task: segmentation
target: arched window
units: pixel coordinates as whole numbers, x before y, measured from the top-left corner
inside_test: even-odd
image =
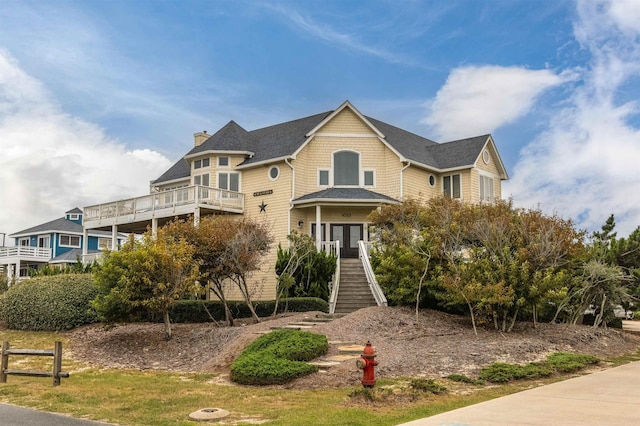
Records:
[[[341,151],[334,153],[333,157],[334,179],[333,184],[337,186],[343,185],[358,186],[360,173],[359,170],[359,154],[351,151]]]

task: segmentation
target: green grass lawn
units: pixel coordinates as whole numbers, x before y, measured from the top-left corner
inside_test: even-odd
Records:
[[[0,384],[0,402],[66,414],[76,417],[128,425],[190,425],[203,424],[188,420],[189,413],[207,407],[221,408],[232,412],[228,420],[245,421],[247,425],[254,420],[265,420],[274,425],[394,425],[501,396],[534,386],[544,381],[522,382],[511,385],[484,387],[445,380],[437,380],[451,391],[443,395],[417,394],[414,401],[396,402],[367,402],[349,397],[356,387],[313,390],[294,390],[217,384],[213,374],[193,374],[147,371],[100,369],[71,361],[63,356],[63,371],[71,371],[71,377],[63,380],[61,386],[53,387],[50,378],[9,376],[6,384]],[[63,353],[68,344],[64,334],[40,332],[19,332],[0,329],[0,341],[10,341],[13,348],[52,349],[54,340],[63,341]],[[52,358],[10,356],[10,368],[50,370]],[[403,381],[380,380],[378,385],[382,388],[402,385]],[[638,359],[637,354],[626,360]]]

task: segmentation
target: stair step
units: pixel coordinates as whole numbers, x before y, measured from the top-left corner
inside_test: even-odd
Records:
[[[310,328],[316,325],[317,323],[315,322],[305,321],[302,321],[298,322],[292,322],[287,325],[294,326],[298,326],[303,327]]]

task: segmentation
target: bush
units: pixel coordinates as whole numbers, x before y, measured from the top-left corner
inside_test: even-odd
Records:
[[[96,315],[90,308],[90,301],[96,297],[97,293],[92,277],[86,274],[80,275],[60,275],[34,278],[17,283],[11,286],[3,296],[0,311],[1,319],[9,329],[28,330],[68,330],[84,324],[96,322]]]
[[[451,374],[447,376],[447,379],[457,382],[465,383],[469,384],[478,385],[482,385],[485,383],[483,380],[470,378],[468,376],[460,374]]]
[[[586,367],[587,365],[599,362],[599,359],[590,355],[586,355],[558,352],[548,356],[546,361],[537,363],[531,363],[524,365],[516,365],[496,362],[481,370],[480,379],[496,383],[505,383],[513,380],[528,379],[534,379],[549,376],[555,372],[559,372],[563,373],[576,371]]]
[[[582,354],[576,354],[561,352],[559,352],[549,355],[546,362],[556,370],[560,372],[573,372],[584,368],[588,365],[599,363],[599,358],[590,355]]]
[[[231,366],[231,380],[238,383],[250,385],[265,385],[286,383],[294,379],[318,371],[317,367],[305,362],[325,354],[328,350],[328,343],[325,336],[297,330],[277,330],[258,338],[243,351]]]
[[[436,394],[441,394],[446,393],[447,389],[446,387],[437,383],[432,379],[417,378],[410,381],[410,386],[412,389],[420,392]]]
[[[225,321],[224,305],[218,300],[205,301],[203,300],[180,300],[175,302],[174,306],[170,312],[170,316],[173,322],[177,323],[196,322],[210,322],[211,318],[209,314],[217,321]],[[328,312],[328,303],[322,299],[314,298],[291,298],[280,300],[278,308],[278,312],[302,312],[315,311]],[[228,302],[233,318],[251,318],[251,313],[245,302],[231,301]],[[258,302],[254,302],[254,307],[259,317],[266,317],[272,315],[274,310],[275,301],[262,301]],[[148,314],[144,319],[148,321],[161,321],[158,315]]]

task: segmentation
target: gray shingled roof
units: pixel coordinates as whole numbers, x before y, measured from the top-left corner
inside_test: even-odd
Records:
[[[64,218],[59,218],[52,221],[23,230],[10,235],[10,237],[27,234],[31,235],[47,231],[67,232],[78,233],[82,233],[83,229],[82,225]]]
[[[308,194],[293,200],[293,203],[297,203],[314,200],[334,201],[343,200],[370,202],[399,202],[391,197],[361,188],[329,188],[324,190]]]
[[[183,158],[182,158],[177,162],[157,179],[151,183],[153,184],[170,181],[183,178],[190,176],[190,172],[191,172],[189,163]]]
[[[61,233],[70,233],[83,234],[83,226],[73,221],[68,220],[65,218],[59,218],[15,233],[8,236],[13,237],[25,235],[32,235],[42,233],[54,232]],[[89,236],[111,236],[111,232],[95,230],[89,230]],[[119,234],[120,237],[124,237],[124,234]]]
[[[82,210],[77,207],[73,208],[73,209],[66,212],[64,213],[67,214],[82,214],[83,212]]]
[[[78,259],[82,259],[82,249],[75,248],[68,251],[50,260],[49,263],[77,263]],[[94,254],[100,252],[97,250],[88,250],[88,254]]]
[[[196,154],[200,152],[212,150],[217,151],[244,151],[253,152],[259,142],[251,133],[247,131],[232,120],[224,126],[200,145],[193,148],[187,155]]]
[[[306,134],[328,117],[334,111],[330,111],[251,131],[247,131],[233,121],[231,121],[199,146],[191,149],[187,155],[208,151],[244,151],[254,153],[251,157],[246,159],[241,165],[248,165],[293,155],[307,139]],[[366,117],[373,125],[385,135],[386,142],[405,158],[438,169],[446,169],[473,165],[479,155],[489,135],[485,135],[441,144],[370,117]],[[183,158],[153,182],[160,183],[190,176],[189,164]]]

